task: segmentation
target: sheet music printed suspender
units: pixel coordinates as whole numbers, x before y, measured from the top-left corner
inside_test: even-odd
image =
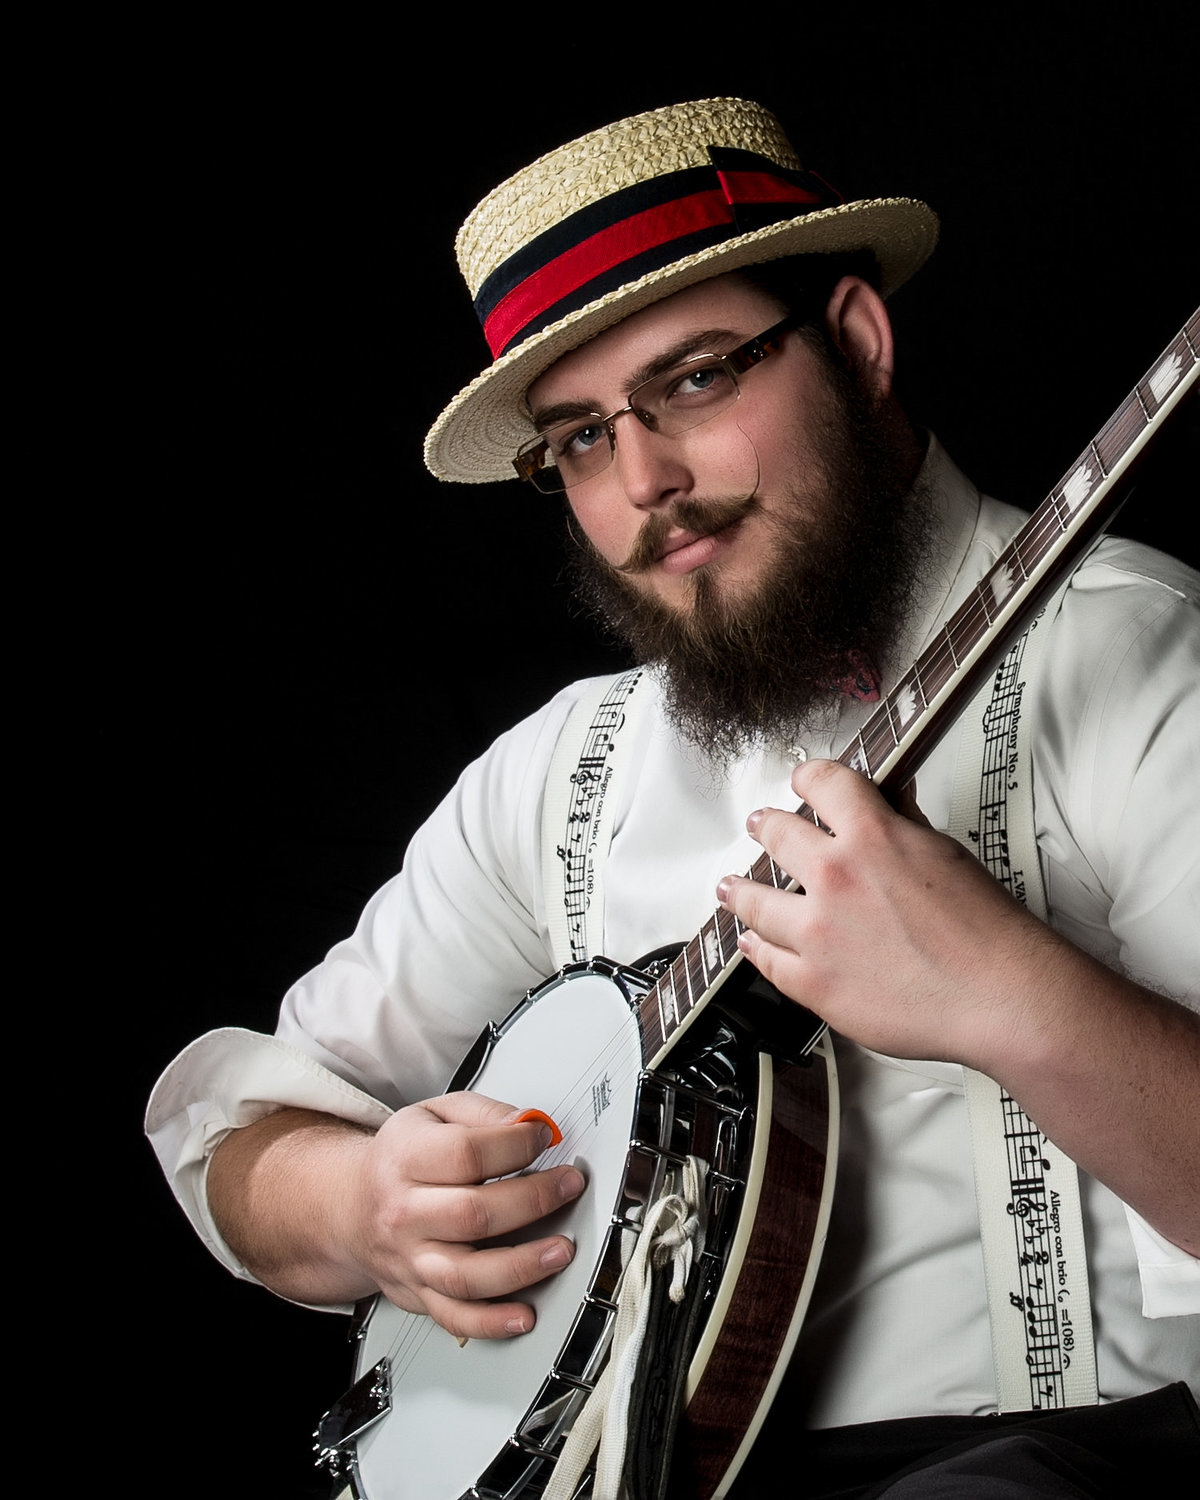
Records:
[[[984,1074],[964,1070],[1000,1411],[1057,1408],[1098,1402],[1094,1344],[1077,1170],[1073,1162],[1053,1145],[1006,1092]],[[950,826],[1013,896],[1044,920],[1046,909],[1034,825],[1028,713],[1022,713],[1022,697],[1063,596],[1060,590],[1015,645],[965,715]]]
[[[619,757],[621,731],[626,729],[635,687],[644,674],[641,668],[593,681],[573,707],[561,731],[547,779],[542,820],[542,865],[551,948],[557,966],[584,961],[602,952],[604,897],[603,868],[607,857],[615,805],[607,796]]]

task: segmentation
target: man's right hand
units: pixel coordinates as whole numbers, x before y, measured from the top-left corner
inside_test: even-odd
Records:
[[[401,1109],[375,1134],[333,1117],[299,1110],[282,1110],[224,1138],[209,1164],[209,1203],[224,1237],[249,1270],[279,1295],[312,1304],[348,1302],[379,1291],[408,1312],[426,1313],[459,1338],[508,1338],[533,1328],[534,1310],[514,1295],[568,1265],[575,1246],[562,1234],[502,1245],[488,1242],[520,1232],[578,1197],[585,1181],[570,1164],[520,1175],[549,1144],[549,1129],[539,1120],[522,1121],[517,1108],[476,1094],[456,1092]]]

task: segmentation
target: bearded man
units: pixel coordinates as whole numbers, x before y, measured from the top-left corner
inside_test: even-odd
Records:
[[[937,222],[926,205],[902,199],[841,203],[800,162],[772,115],[745,100],[707,100],[626,120],[555,151],[495,190],[465,223],[457,247],[495,362],[451,402],[426,439],[426,463],[443,480],[486,483],[516,473],[565,507],[577,589],[645,669],[568,688],[469,766],[351,936],[287,994],[275,1038],[217,1031],[193,1044],[160,1079],[147,1122],[178,1195],[215,1255],[286,1298],[336,1308],[377,1295],[405,1313],[381,1360],[398,1391],[328,1441],[357,1494],[627,1494],[788,1492],[774,1468],[784,1443],[804,1457],[804,1495],[1124,1493],[1138,1441],[1196,1455],[1200,1285],[1200,1048],[1195,804],[1173,808],[1164,791],[1194,783],[1200,730],[1198,578],[1177,562],[1120,542],[1103,542],[1039,616],[1004,727],[1006,793],[1033,783],[1030,805],[980,792],[988,775],[961,724],[922,750],[918,792],[896,785],[899,811],[863,776],[881,704],[898,746],[906,743],[923,664],[975,602],[989,620],[1013,585],[1005,550],[1028,518],[980,494],[899,405],[887,299],[933,250]],[[777,1345],[712,1474],[696,1459],[721,1425],[673,1376],[698,1349],[717,1366],[698,1329],[731,1320],[742,1241],[727,1205],[759,1196],[758,1168],[704,1121],[771,1116],[793,1073],[827,1078],[836,1189],[775,1261]],[[619,989],[613,1040],[591,1032],[607,1002],[564,982],[525,1010],[477,1089],[478,1059],[443,1093],[474,1041],[561,965]],[[737,1005],[717,1024],[723,979],[756,972],[818,1021],[803,1047]],[[765,1092],[727,1106],[731,1077],[695,1107],[728,1043],[745,1034],[784,1055]],[[630,1242],[671,1247],[692,1333],[681,1336],[652,1289],[640,1324]],[[592,1135],[638,1086],[630,1159],[656,1162],[644,1191],[635,1165],[605,1178]],[[1016,846],[1027,815],[1039,870],[972,858],[987,806]],[[522,1347],[536,1350],[527,1390],[475,1456],[476,1414],[511,1392]],[[1149,423],[1196,356],[1184,340],[1139,398]],[[698,930],[697,983],[647,956]],[[662,1096],[662,1138],[644,1143],[646,1099]],[[402,1452],[407,1490],[374,1458],[389,1442]],[[442,1379],[462,1386],[435,1435]],[[521,1023],[553,1039],[529,1059]],[[582,1357],[574,1327],[602,1325]],[[624,1017],[642,1021],[631,1053]]]

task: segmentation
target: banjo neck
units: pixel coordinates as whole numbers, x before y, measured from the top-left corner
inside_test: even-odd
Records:
[[[1192,314],[1000,555],[997,561],[911,667],[888,692],[837,760],[872,779],[886,793],[894,793],[907,783],[1027,624],[1107,527],[1125,499],[1135,466],[1194,384],[1200,367],[1200,308]],[[674,959],[640,1001],[643,1053],[652,1068],[670,1049],[743,959],[737,945],[743,924],[720,908]],[[748,871],[749,878],[787,892],[799,884],[764,852]],[[813,810],[802,804],[798,814],[819,825]]]

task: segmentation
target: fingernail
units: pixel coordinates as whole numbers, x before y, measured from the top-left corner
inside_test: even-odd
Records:
[[[508,1333],[516,1335],[523,1334],[529,1330],[532,1326],[531,1320],[527,1317],[515,1317],[508,1320],[505,1325],[505,1328]]]
[[[567,1265],[573,1257],[572,1247],[560,1241],[546,1248],[539,1259],[542,1267],[548,1270],[557,1270]]]
[[[577,1197],[583,1190],[586,1184],[583,1176],[575,1167],[570,1167],[563,1172],[559,1179],[558,1186],[561,1197],[565,1200]]]
[[[746,819],[746,827],[751,836],[755,835],[764,815],[764,809],[759,809],[752,812]]]
[[[717,900],[724,905],[727,901],[733,886],[733,876],[725,876],[718,883],[716,890]]]

